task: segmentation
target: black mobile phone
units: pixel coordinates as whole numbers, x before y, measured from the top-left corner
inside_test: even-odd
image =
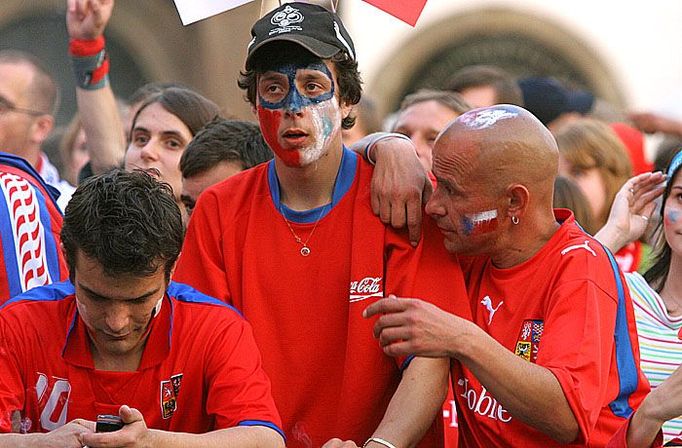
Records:
[[[105,414],[103,415],[98,415],[96,423],[96,432],[113,432],[119,430],[123,427],[123,423],[121,419],[118,415],[109,415]]]

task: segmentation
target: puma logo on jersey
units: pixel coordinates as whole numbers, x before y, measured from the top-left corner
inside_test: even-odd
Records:
[[[492,322],[494,315],[500,307],[504,302],[502,301],[496,306],[498,307],[493,307],[491,298],[487,295],[482,299],[481,303],[487,310],[489,314],[488,324],[489,326]]]
[[[582,244],[569,246],[565,248],[561,251],[561,255],[564,255],[569,252],[573,250],[584,249],[591,253],[595,258],[597,255],[592,248],[589,247],[589,240],[584,240],[586,241]]]

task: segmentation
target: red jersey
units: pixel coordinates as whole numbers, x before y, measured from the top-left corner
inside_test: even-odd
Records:
[[[405,233],[399,233],[383,224],[372,212],[369,197],[372,166],[346,151],[337,183],[347,183],[348,189],[317,223],[300,224],[290,221],[289,228],[272,193],[274,170],[271,164],[261,165],[232,177],[202,194],[193,213],[175,277],[235,305],[252,325],[257,343],[263,355],[264,366],[273,383],[273,394],[282,418],[289,447],[320,446],[333,436],[363,443],[378,426],[401,378],[399,363],[384,354],[372,331],[375,319],[364,319],[360,313],[370,304],[389,294],[426,299],[451,312],[456,297],[465,298],[462,275],[456,260],[445,251],[440,234],[432,223],[425,223],[425,236],[417,248],[411,247]],[[308,243],[311,253],[303,257],[291,229],[304,240],[310,236],[314,227],[314,232]],[[441,446],[443,441],[430,439],[428,446]]]
[[[526,262],[508,269],[496,269],[488,257],[473,257],[463,262],[474,322],[502,345],[520,357],[549,369],[558,380],[579,426],[579,434],[573,446],[603,447],[650,390],[648,382],[639,368],[639,352],[632,304],[624,281],[611,254],[577,226],[571,213],[566,210],[556,210],[556,216],[561,226],[543,248]],[[558,446],[552,439],[516,419],[486,390],[466,367],[455,362],[452,373],[453,386],[458,406],[460,444],[465,447]]]
[[[0,305],[11,298],[31,288],[67,279],[68,273],[61,249],[60,233],[62,225],[62,215],[55,198],[59,193],[52,190],[26,161],[16,156],[0,152]]]
[[[96,371],[91,354],[87,330],[77,310],[73,285],[68,281],[34,289],[8,302],[0,311],[0,407],[0,432],[10,432],[10,417],[15,410],[21,411],[21,432],[46,432],[57,428],[76,417],[95,421],[98,414],[118,414],[119,406],[126,404],[141,411],[148,427],[168,431],[198,433],[241,425],[263,425],[280,432],[280,420],[271,395],[270,383],[263,369],[249,324],[233,309],[184,285],[171,282],[159,312],[153,319],[139,369],[133,372]]]

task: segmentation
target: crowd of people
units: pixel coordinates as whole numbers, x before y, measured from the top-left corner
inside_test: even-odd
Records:
[[[49,161],[44,149],[53,127],[59,89],[38,59],[18,51],[0,50],[0,385],[0,447],[292,447],[296,448],[515,447],[585,446],[635,448],[682,443],[682,279],[682,239],[682,123],[650,113],[631,114],[616,122],[600,115],[596,96],[549,77],[515,78],[497,66],[468,66],[444,80],[441,87],[409,93],[393,116],[382,125],[371,98],[364,96],[353,40],[336,12],[307,2],[284,3],[255,21],[238,83],[255,114],[255,122],[232,119],[214,102],[180,82],[142,85],[126,102],[119,100],[110,86],[105,31],[115,5],[113,0],[67,0],[66,19],[78,110],[59,144],[60,163]],[[652,164],[644,150],[644,132],[668,135]]]

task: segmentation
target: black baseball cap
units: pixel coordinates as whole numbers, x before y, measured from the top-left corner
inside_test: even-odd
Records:
[[[352,60],[355,60],[355,49],[351,38],[337,14],[319,5],[297,2],[284,4],[259,19],[253,26],[251,31],[252,39],[247,48],[246,68],[249,69],[254,54],[263,46],[276,41],[290,41],[298,44],[318,57],[325,59],[329,59],[340,51],[346,52]]]

